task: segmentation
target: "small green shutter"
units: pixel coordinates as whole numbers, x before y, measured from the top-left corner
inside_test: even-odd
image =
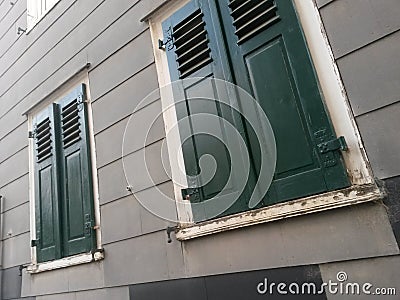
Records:
[[[232,164],[227,145],[233,148],[239,144],[237,141],[226,139],[228,129],[226,124],[204,120],[196,117],[202,115],[213,116],[227,121],[243,133],[243,126],[241,118],[226,105],[209,99],[219,99],[226,96],[229,91],[220,86],[209,78],[221,79],[232,81],[224,46],[219,42],[224,39],[222,32],[214,29],[213,21],[218,18],[215,5],[204,0],[196,0],[190,2],[163,22],[164,40],[171,78],[175,99],[185,99],[185,101],[177,102],[175,106],[179,123],[179,130],[183,143],[182,147],[189,188],[187,192],[182,192],[185,198],[185,193],[190,194],[190,200],[192,204],[194,220],[200,221],[246,209],[247,205],[243,200],[248,198],[248,188],[240,188],[239,173],[230,174]],[[212,156],[215,160],[217,166],[215,174],[211,180],[204,180],[202,176],[192,177],[202,173],[207,173],[206,166],[201,172],[200,158],[206,155]],[[197,134],[208,126],[213,127],[211,131],[216,132],[221,139],[203,133]],[[241,199],[229,208],[229,200],[222,199],[237,199]],[[242,158],[246,155],[244,148],[237,151],[244,151]],[[221,212],[223,206],[230,209]],[[244,162],[234,162],[238,165]]]
[[[59,174],[57,159],[58,142],[57,138],[59,134],[55,119],[57,106],[54,104],[48,107],[45,111],[35,117],[33,121],[34,127],[34,138],[35,186],[35,197],[36,239],[32,245],[36,245],[37,255],[37,261],[40,262],[57,259],[61,257],[61,250],[60,245],[61,237],[59,213],[60,209],[60,205]]]
[[[63,238],[63,256],[67,256],[90,251],[95,247],[93,198],[90,152],[87,120],[88,116],[85,85],[82,84],[59,102],[60,134],[61,134],[60,143],[61,178],[62,194],[62,216]]]
[[[232,61],[232,68],[236,83],[254,95],[267,115],[274,131],[277,145],[277,163],[275,177],[270,190],[270,198],[265,201],[265,205],[350,186],[340,151],[321,151],[321,143],[335,141],[336,137],[323,103],[322,96],[312,62],[292,0],[253,0],[249,1],[233,0],[217,0],[222,18],[222,25]],[[258,160],[257,153],[253,157]]]

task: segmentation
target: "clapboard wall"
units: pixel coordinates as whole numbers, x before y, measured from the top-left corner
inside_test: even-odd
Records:
[[[367,204],[260,225],[181,243],[167,244],[165,229],[169,224],[150,214],[127,192],[121,157],[121,146],[123,133],[131,111],[141,100],[158,87],[157,77],[148,25],[139,20],[166,0],[95,0],[62,0],[27,34],[16,35],[17,27],[26,28],[26,0],[0,1],[0,193],[3,197],[1,214],[3,225],[1,240],[2,299],[18,299],[22,297],[35,297],[39,299],[128,299],[130,285],[175,279],[292,266],[322,264],[323,277],[330,273],[329,263],[395,255],[400,252],[392,229],[397,226],[396,212],[388,215],[382,204]],[[30,263],[29,198],[27,119],[22,113],[46,96],[88,63],[92,64],[88,70],[92,103],[100,202],[102,239],[106,255],[104,261],[32,275],[22,270],[20,277],[19,266]],[[398,113],[400,109],[399,85],[400,63],[398,59],[400,34],[399,5],[398,0],[348,0],[322,1],[318,2],[324,25],[370,160],[376,176],[387,181],[391,197],[387,200],[395,209],[399,186],[400,164],[397,158],[400,148]],[[154,183],[140,182],[133,188],[144,197],[152,198],[157,188],[168,194],[173,195],[173,187],[157,155],[165,136],[164,125],[160,118],[155,125],[145,146],[141,131],[129,140],[130,158],[142,156],[145,147],[152,158],[152,173],[156,174]],[[161,111],[160,97],[156,94],[133,116],[145,124]],[[145,170],[138,168],[138,175]]]

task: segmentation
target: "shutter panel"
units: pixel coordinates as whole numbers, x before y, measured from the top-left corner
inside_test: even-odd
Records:
[[[59,102],[59,109],[61,141],[61,151],[60,151],[62,171],[61,181],[62,191],[62,204],[63,208],[62,212],[63,234],[63,255],[68,256],[90,251],[95,247],[95,236],[93,228],[94,224],[92,179],[89,140],[88,134],[86,92],[84,83]]]
[[[265,200],[265,205],[273,203],[305,196],[349,186],[347,174],[339,151],[330,151],[323,153],[320,148],[321,143],[334,140],[336,136],[324,106],[317,79],[301,28],[292,1],[282,0],[222,0],[216,2],[219,6],[223,26],[230,55],[233,62],[232,67],[236,82],[256,97],[269,119],[274,130],[277,146],[277,164],[274,182],[270,189],[273,199]],[[256,142],[251,137],[251,144],[255,146]],[[257,166],[259,158],[254,154]]]
[[[240,185],[239,172],[231,172],[232,162],[228,149],[238,148],[239,142],[234,139],[227,139],[227,125],[217,122],[209,122],[213,132],[220,136],[221,140],[206,134],[191,135],[202,131],[209,121],[197,115],[205,114],[226,120],[243,133],[243,127],[240,118],[228,107],[210,99],[226,98],[229,92],[225,87],[214,82],[209,78],[232,80],[224,47],[220,42],[223,38],[222,32],[212,24],[217,19],[216,6],[204,0],[190,2],[163,22],[164,40],[174,94],[175,99],[185,99],[175,104],[181,138],[186,172],[188,176],[189,190],[182,192],[190,195],[194,220],[199,221],[247,209],[246,197],[247,187],[241,196],[242,189]],[[192,177],[200,174],[200,158],[206,155],[211,155],[215,160],[217,166],[215,175],[209,181],[200,176],[196,178]],[[240,199],[226,211],[222,208],[229,208],[229,199]],[[207,173],[208,167],[203,167],[202,174]],[[245,162],[239,161],[234,166],[243,164]],[[235,150],[245,152],[245,148]],[[241,157],[245,157],[246,153],[242,153]]]
[[[32,245],[36,245],[37,257],[37,262],[42,262],[57,259],[61,257],[61,251],[60,247],[61,237],[59,213],[60,208],[59,205],[60,196],[59,185],[59,172],[56,153],[58,149],[58,135],[55,117],[56,105],[52,104],[44,112],[36,116],[34,120],[34,143],[35,179],[35,198],[36,240]]]

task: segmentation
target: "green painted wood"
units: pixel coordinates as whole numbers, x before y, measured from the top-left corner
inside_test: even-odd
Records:
[[[87,117],[86,89],[83,83],[59,102],[59,108],[58,112],[60,120],[61,132],[60,154],[61,168],[62,202],[63,256],[69,256],[93,250],[95,247],[94,214],[90,151],[89,143]]]
[[[272,8],[269,17],[272,23],[243,42],[237,34],[238,25],[233,23],[235,15],[229,0],[218,1],[222,24],[228,46],[235,82],[254,95],[269,118],[275,134],[277,145],[277,165],[275,179],[271,187],[274,197],[265,200],[265,205],[349,186],[349,182],[341,155],[338,151],[320,154],[318,150],[318,143],[336,138],[331,122],[326,111],[316,75],[301,27],[292,1],[281,0],[271,1],[254,1],[254,7],[262,2],[267,5],[260,13],[267,11],[267,7]],[[258,143],[252,139],[251,144]],[[253,152],[256,160],[258,154]]]
[[[58,129],[56,125],[55,116],[56,106],[54,103],[33,119],[35,136],[34,141],[35,181],[35,203],[36,245],[37,261],[42,262],[61,258],[61,227],[59,215],[60,207],[59,170],[59,166],[56,155],[58,146]],[[42,150],[49,146],[48,150]]]
[[[230,155],[226,145],[230,144],[232,148],[238,145],[236,140],[226,140],[227,125],[216,122],[206,121],[206,117],[199,120],[195,115],[204,114],[226,120],[235,126],[240,132],[244,133],[244,127],[240,116],[224,104],[212,99],[228,98],[232,101],[237,101],[228,89],[208,79],[214,78],[232,81],[225,48],[218,41],[223,39],[222,31],[215,30],[214,25],[216,7],[207,1],[202,0],[191,2],[163,22],[164,39],[171,77],[175,99],[185,100],[176,102],[176,109],[181,137],[184,141],[182,147],[184,155],[185,167],[188,178],[189,187],[198,188],[199,193],[190,197],[192,203],[205,203],[201,206],[193,205],[193,214],[196,222],[214,217],[233,213],[239,210],[246,210],[246,200],[250,191],[248,185],[241,196],[242,189],[237,184],[239,180],[235,176],[240,174],[235,174],[230,178],[232,164]],[[182,23],[188,22],[188,16],[192,16],[201,9],[202,17],[207,35],[210,61],[192,73],[184,77],[185,81],[176,81],[183,77],[179,70],[179,48],[173,40],[173,36]],[[211,180],[205,180],[204,176],[192,177],[201,174],[200,160],[205,154],[213,157],[217,165],[214,175]],[[226,198],[238,199],[240,195],[240,199],[227,210],[217,214],[216,210],[223,206]],[[216,138],[206,134],[193,134],[198,132],[215,132],[221,139]],[[204,164],[203,169],[212,169],[211,165]],[[242,148],[242,157],[246,155]],[[185,40],[190,40],[190,37],[185,37]],[[254,180],[254,174],[249,176]],[[195,50],[190,56],[196,54]],[[213,198],[214,200],[206,202]]]
[[[274,131],[277,145],[277,165],[273,183],[260,205],[262,206],[349,186],[349,182],[341,155],[338,151],[320,154],[317,147],[320,143],[337,138],[323,103],[323,98],[301,28],[292,1],[280,0],[250,1],[234,0],[194,0],[178,11],[163,23],[164,39],[170,73],[172,81],[191,78],[190,82],[180,82],[174,85],[175,99],[186,99],[176,104],[178,120],[182,121],[179,127],[182,139],[202,127],[206,121],[194,120],[194,115],[202,112],[224,118],[236,127],[245,139],[250,153],[251,165],[250,177],[246,187],[236,203],[219,216],[248,210],[248,202],[260,165],[260,147],[251,126],[239,116],[227,108],[198,97],[215,98],[222,95],[216,86],[207,86],[207,78],[219,78],[235,83],[249,92],[257,99],[270,121]],[[187,139],[183,145],[183,152],[186,171],[189,176],[189,187],[194,188],[199,187],[199,194],[190,196],[192,203],[205,201],[214,196],[228,184],[227,180],[231,165],[229,154],[220,141],[211,139],[209,136],[201,135]],[[190,73],[182,73],[182,61],[186,63],[186,58],[196,56],[196,51],[186,56],[180,53],[182,24],[191,20],[200,9],[202,13],[202,18],[207,35],[211,61],[198,61],[200,67]],[[218,163],[218,169],[214,178],[204,186],[201,181],[191,181],[190,177],[200,173],[199,158],[206,153],[212,155]],[[199,213],[193,204],[195,220],[207,219],[210,214],[207,210]],[[190,41],[192,36],[187,34],[184,41]],[[230,94],[232,101],[238,101],[235,95]],[[232,185],[230,190],[234,192],[236,187]],[[221,126],[222,135],[226,129]]]

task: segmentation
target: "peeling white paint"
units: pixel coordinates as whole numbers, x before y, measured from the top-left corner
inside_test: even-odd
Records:
[[[54,261],[28,265],[27,268],[27,272],[33,274],[67,267],[72,266],[99,261],[104,259],[104,252],[99,252],[81,254],[61,259]]]
[[[193,225],[186,227],[181,227],[176,234],[177,239],[182,241],[217,233],[244,227],[265,223],[288,218],[329,210],[336,208],[382,199],[384,195],[382,191],[375,185],[365,185],[327,193],[287,202],[281,203],[264,208],[221,218],[216,220],[201,223],[197,225]]]

